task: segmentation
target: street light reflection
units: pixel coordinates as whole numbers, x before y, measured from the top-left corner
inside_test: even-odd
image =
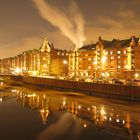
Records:
[[[108,107],[101,105],[96,105],[86,104],[82,102],[76,100],[66,97],[54,99],[49,96],[46,96],[48,95],[44,93],[40,94],[34,93],[27,94],[29,93],[24,93],[20,91],[17,97],[17,99],[24,108],[24,106],[28,107],[27,106],[31,109],[35,109],[38,110],[39,114],[43,124],[47,125],[48,117],[52,117],[50,116],[57,113],[55,112],[61,112],[65,113],[67,112],[71,114],[74,122],[76,122],[80,117],[80,121],[79,122],[82,128],[84,128],[89,129],[91,124],[96,124],[99,128],[104,126],[106,129],[111,128],[113,133],[113,129],[118,128],[122,130],[120,131],[126,131],[126,128],[129,132],[132,129],[131,118],[130,114],[127,114],[122,112],[118,113],[114,108],[110,107],[106,108]],[[140,121],[138,125],[138,121],[135,123],[133,123],[133,127],[137,127],[140,123]],[[137,133],[138,136],[138,132],[134,132]],[[134,131],[137,129],[135,128],[136,129],[132,131]],[[115,134],[115,129],[114,132]]]

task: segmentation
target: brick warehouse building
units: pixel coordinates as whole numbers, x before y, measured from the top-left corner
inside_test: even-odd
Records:
[[[32,50],[26,51],[14,57],[2,59],[1,63],[14,69],[15,74],[27,74],[33,76],[65,76],[69,75],[69,77],[73,77],[87,79],[89,78],[92,79],[140,79],[140,43],[140,39],[133,36],[129,39],[121,40],[113,39],[112,41],[104,40],[100,37],[96,43],[83,46],[75,51],[70,51],[58,49],[54,48],[53,44],[50,44],[46,38],[40,48]],[[1,71],[4,72],[4,68],[1,68]],[[6,68],[6,74],[8,71]]]
[[[33,76],[67,76],[68,74],[68,51],[54,48],[53,44],[50,44],[47,39],[45,39],[40,48],[27,51],[24,52],[16,56],[9,58],[5,58],[1,60],[1,62],[3,65],[3,66],[1,65],[1,69],[5,69],[2,72],[7,74],[11,72],[11,69],[13,74],[21,74]],[[8,69],[2,68],[4,66],[4,65],[10,68],[8,72]]]
[[[119,79],[139,79],[140,73],[140,39],[133,36],[129,39],[123,40],[119,40],[114,39],[111,41],[103,40],[100,36],[97,43],[96,44],[92,44],[86,45],[82,47],[75,51],[71,51],[69,54],[69,76],[72,77],[83,78],[83,79],[87,78],[102,79],[114,79],[112,78]]]

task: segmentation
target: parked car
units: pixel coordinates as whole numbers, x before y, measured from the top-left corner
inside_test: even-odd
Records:
[[[113,83],[116,84],[124,84],[124,82],[123,82],[118,79],[113,79]]]

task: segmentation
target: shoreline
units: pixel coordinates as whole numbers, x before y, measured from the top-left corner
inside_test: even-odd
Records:
[[[19,76],[10,76],[11,80],[23,83],[24,84],[28,84],[36,86],[46,87],[51,89],[55,89],[69,91],[77,92],[97,97],[113,99],[125,100],[132,101],[136,101],[136,102],[140,101],[140,86],[125,85],[121,85],[107,84],[97,83],[81,82],[64,80],[54,79],[45,78],[37,77]]]

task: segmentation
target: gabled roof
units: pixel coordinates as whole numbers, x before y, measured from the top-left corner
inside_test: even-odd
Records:
[[[102,40],[103,45],[105,49],[112,48],[116,46],[117,44],[117,40],[115,39],[111,40],[113,41]]]
[[[129,47],[131,42],[132,38],[129,39],[121,40],[119,42],[122,48],[123,47]]]
[[[52,46],[48,41],[46,38],[43,43],[39,49],[39,50],[50,51],[50,50]]]
[[[85,45],[78,49],[78,51],[82,51],[91,50],[97,49],[96,48],[97,43],[95,44],[89,44]]]

